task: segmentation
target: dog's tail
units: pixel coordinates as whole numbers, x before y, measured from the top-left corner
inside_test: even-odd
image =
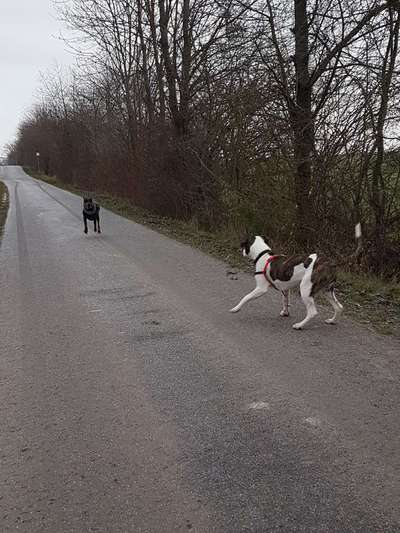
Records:
[[[363,246],[362,233],[361,224],[357,223],[355,227],[355,231],[356,249],[351,255],[341,258],[337,263],[338,266],[342,266],[350,264],[358,261],[363,252]]]

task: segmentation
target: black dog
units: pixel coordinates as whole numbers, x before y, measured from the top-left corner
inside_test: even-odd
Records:
[[[100,223],[99,216],[100,206],[95,202],[94,202],[92,198],[83,198],[83,211],[84,231],[86,235],[88,233],[87,220],[91,220],[94,221],[94,232],[101,233],[100,228]]]

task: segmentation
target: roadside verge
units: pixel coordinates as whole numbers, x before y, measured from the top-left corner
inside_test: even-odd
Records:
[[[0,244],[1,246],[1,242],[5,223],[7,216],[9,205],[9,197],[8,190],[6,186],[3,182],[0,181]]]

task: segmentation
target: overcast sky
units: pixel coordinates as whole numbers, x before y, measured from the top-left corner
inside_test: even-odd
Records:
[[[67,66],[73,64],[73,56],[68,52],[65,44],[58,38],[61,32],[65,33],[62,24],[58,21],[52,0],[0,0],[0,155],[4,155],[4,145],[12,141],[15,137],[18,125],[34,102],[40,86],[40,72],[44,73],[50,70],[56,65]]]

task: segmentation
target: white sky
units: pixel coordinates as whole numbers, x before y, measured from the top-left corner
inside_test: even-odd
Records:
[[[63,41],[59,39],[60,33],[65,34],[62,24],[57,20],[57,16],[52,0],[0,0],[0,156],[4,154],[4,145],[14,140],[18,125],[21,121],[36,99],[40,85],[40,74],[53,69],[55,65],[66,66],[73,64],[74,59]]]

